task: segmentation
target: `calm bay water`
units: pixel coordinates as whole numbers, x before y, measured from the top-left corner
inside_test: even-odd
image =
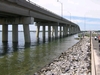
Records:
[[[36,33],[34,32],[30,32],[31,34],[31,40],[32,42],[30,44],[26,43],[25,45],[24,41],[23,32],[19,32],[19,42],[17,43],[12,43],[12,32],[9,32],[9,39],[8,43],[2,43],[2,32],[0,32],[0,37],[1,35],[0,40],[0,75],[32,75],[37,71],[47,64],[51,62],[54,58],[58,57],[61,53],[65,51],[70,47],[79,41],[74,38],[78,36],[77,35],[69,36],[70,37],[54,40],[53,40],[50,42],[48,42],[47,34],[46,37],[46,41],[47,42],[43,43],[42,38],[42,33],[40,33],[40,40],[41,41],[37,42],[36,37]]]

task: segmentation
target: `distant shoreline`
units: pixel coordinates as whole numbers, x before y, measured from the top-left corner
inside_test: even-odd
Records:
[[[17,31],[20,32],[25,32],[23,31]],[[35,31],[29,31],[32,32],[37,32]],[[0,30],[1,33],[3,31],[1,30]],[[13,31],[9,31],[7,32],[11,32]],[[49,31],[44,31],[47,32]],[[42,32],[41,30],[40,32]]]
[[[32,32],[37,32],[35,31],[29,31]],[[3,31],[1,30],[0,30],[1,33]],[[24,32],[22,31],[17,31],[20,32]],[[13,31],[9,31],[7,32],[11,32]],[[40,32],[41,32],[41,31],[40,30]]]

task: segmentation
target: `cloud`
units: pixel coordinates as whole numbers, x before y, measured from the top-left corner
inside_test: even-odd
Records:
[[[100,24],[99,20],[98,20],[95,18],[100,18],[100,7],[99,9],[100,5],[100,0],[66,0],[68,1],[64,0],[58,0],[61,2],[62,3],[56,2],[58,1],[56,0],[47,0],[49,1],[45,0],[30,0],[37,4],[55,13],[59,15],[61,15],[61,11],[62,7],[61,9],[61,3],[63,4],[63,17],[66,17],[66,19],[70,20],[70,16],[71,17],[71,21],[72,21],[80,25],[82,30],[82,26],[84,30],[84,22],[85,24],[84,20],[85,22],[84,18],[86,18],[87,29],[91,28],[88,26],[90,26],[96,29],[96,28],[93,26],[98,25]],[[75,16],[78,18],[73,17]],[[94,17],[95,19],[93,19]]]
[[[100,0],[90,0],[93,1],[95,3],[100,5]]]
[[[59,0],[63,5],[63,14],[64,16],[68,16],[70,14],[67,12],[70,12],[72,16],[81,16],[81,17],[85,15],[89,16],[90,17],[98,17],[99,19],[100,15],[99,12],[100,14],[100,10],[99,6],[100,8],[99,2],[100,4],[100,1],[96,0],[66,0],[68,1],[64,0]],[[59,15],[61,15],[61,5],[58,1],[57,3],[57,0],[48,0],[50,1],[44,0],[30,0],[37,4],[55,13]]]
[[[79,3],[75,1],[68,0],[68,3],[76,5],[80,4]]]

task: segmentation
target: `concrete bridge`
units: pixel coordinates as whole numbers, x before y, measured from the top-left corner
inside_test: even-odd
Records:
[[[31,42],[30,39],[29,24],[31,24],[35,23],[35,24],[37,27],[37,38],[39,38],[39,30],[41,25],[43,28],[43,39],[45,42],[45,31],[46,31],[45,27],[48,26],[48,39],[49,37],[49,40],[53,34],[55,38],[58,38],[58,26],[59,28],[60,37],[69,35],[74,34],[80,32],[80,29],[78,25],[58,15],[56,15],[56,14],[49,11],[37,5],[32,2],[24,0],[0,0],[0,23],[2,26],[2,41],[5,42],[3,41],[8,41],[8,25],[11,24],[12,26],[12,41],[14,42],[18,42],[18,24],[23,24],[24,34],[25,42]],[[61,34],[63,31],[63,35]],[[52,31],[51,29],[52,26]],[[51,34],[52,32],[52,35]]]

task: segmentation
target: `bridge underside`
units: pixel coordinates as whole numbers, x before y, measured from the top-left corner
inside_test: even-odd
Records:
[[[20,15],[10,13],[0,12],[0,18],[12,17],[18,17],[22,15]]]
[[[13,42],[18,42],[18,26],[19,24],[23,24],[24,35],[25,41],[26,42],[30,42],[30,35],[29,24],[34,24],[34,22],[36,27],[37,25],[37,38],[39,38],[39,31],[41,25],[43,28],[42,33],[43,31],[43,40],[45,40],[45,36],[46,28],[44,27],[48,26],[48,38],[49,38],[53,37],[58,38],[58,32],[60,36],[65,36],[77,33],[80,31],[79,26],[72,22],[57,15],[51,12],[36,5],[26,1],[27,0],[0,0],[0,23],[2,26],[2,41],[8,41],[8,26],[9,24],[12,25],[12,34]],[[59,31],[58,29],[59,26]]]

